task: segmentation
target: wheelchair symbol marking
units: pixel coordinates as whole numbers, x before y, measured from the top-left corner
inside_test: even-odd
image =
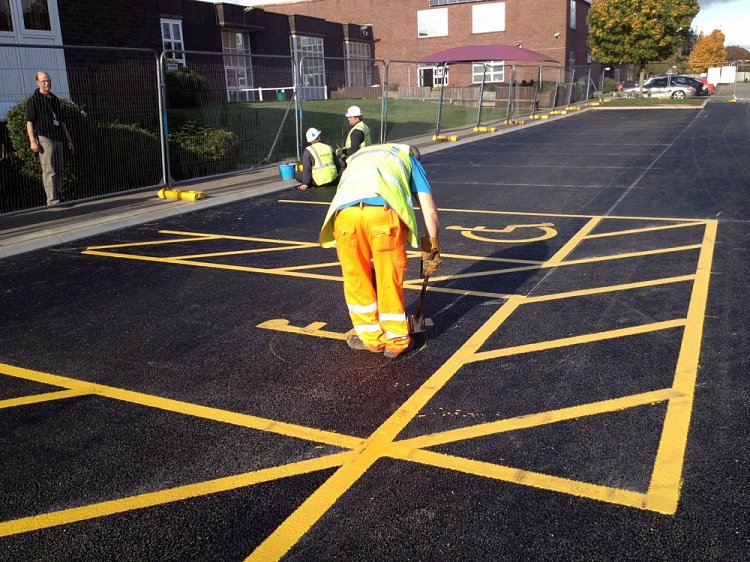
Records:
[[[463,236],[474,240],[501,243],[527,243],[536,242],[552,238],[558,234],[553,223],[540,223],[538,224],[527,224],[509,225],[502,229],[493,229],[482,226],[471,227],[453,226],[448,226],[446,230],[459,230]],[[543,231],[540,235],[527,238],[500,238],[481,236],[475,232],[494,234],[509,234],[520,229],[537,229]]]

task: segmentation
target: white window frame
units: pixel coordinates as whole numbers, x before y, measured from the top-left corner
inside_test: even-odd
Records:
[[[162,18],[160,24],[162,39],[162,43],[164,51],[174,51],[167,58],[176,62],[183,67],[186,66],[186,60],[185,53],[179,51],[184,51],[184,36],[182,30],[182,24],[181,20],[168,19]],[[167,25],[169,30],[169,37],[165,36],[165,25]],[[179,39],[174,39],[174,33],[177,29],[179,33]]]
[[[505,2],[498,2],[496,3],[485,3],[477,4],[472,6],[472,33],[478,33],[501,32],[505,31]]]
[[[221,32],[222,42],[222,50],[224,54],[225,83],[227,92],[227,100],[231,102],[244,101],[253,101],[255,97],[252,90],[254,83],[249,34],[245,32],[222,28]],[[240,46],[237,41],[238,36],[242,39]],[[234,77],[234,84],[230,83]]]
[[[327,99],[326,73],[324,57],[324,41],[322,37],[298,35],[292,35],[290,38],[293,57],[301,74],[301,82],[298,93],[302,99],[308,100],[315,99]]]
[[[438,8],[440,9],[422,10],[417,10],[417,34],[418,38],[426,38],[433,37],[448,36],[448,8]]]
[[[499,83],[504,82],[505,61],[487,61],[483,63],[472,63],[472,82],[475,84],[481,84],[485,65],[487,68],[485,79],[485,83]]]
[[[577,25],[576,18],[577,20],[577,0],[570,0],[570,29],[576,29]]]
[[[419,85],[423,87],[428,87],[432,88],[441,86],[443,82],[448,83],[449,67],[442,65],[435,65],[427,64],[418,66]],[[432,84],[424,84],[424,71],[432,71]]]
[[[346,85],[351,87],[362,86],[368,87],[372,85],[372,64],[371,45],[367,43],[352,41],[345,41],[344,46],[344,55],[346,59]]]

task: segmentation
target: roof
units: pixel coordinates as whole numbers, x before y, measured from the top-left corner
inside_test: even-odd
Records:
[[[517,61],[541,63],[548,62],[559,64],[559,62],[546,55],[530,50],[510,45],[494,44],[482,44],[478,45],[464,45],[437,52],[422,58],[419,62],[430,63],[447,63],[470,62],[499,61]]]

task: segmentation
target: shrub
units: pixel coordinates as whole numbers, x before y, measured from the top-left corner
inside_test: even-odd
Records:
[[[210,101],[210,85],[206,77],[192,70],[182,68],[175,71],[168,71],[166,74],[166,83],[168,103],[170,108],[188,108],[201,107]]]
[[[611,93],[615,91],[617,85],[616,81],[610,78],[605,78],[603,82],[602,91],[602,93]]]
[[[71,101],[61,98],[61,112],[74,141],[75,151],[72,155],[66,152],[63,179],[69,198],[76,199],[91,197],[157,184],[161,177],[160,141],[158,137],[136,125],[98,121],[88,117]],[[13,171],[4,170],[3,190],[5,194],[13,192],[13,199],[22,202],[21,208],[43,204],[41,170],[38,156],[30,150],[26,129],[26,99],[9,109],[7,127],[13,148]]]
[[[194,121],[187,121],[170,133],[169,138],[172,176],[179,180],[231,171],[235,169],[240,153],[240,144],[235,133],[224,129],[208,128],[199,125]]]

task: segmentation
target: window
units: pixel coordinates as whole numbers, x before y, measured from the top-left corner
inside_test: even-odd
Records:
[[[428,66],[419,66],[419,82],[420,86],[429,87],[435,87],[440,86],[447,82],[448,78],[448,68],[443,66],[430,65]]]
[[[504,82],[504,62],[491,61],[493,62],[481,63],[473,63],[472,68],[472,82],[481,84],[484,76],[484,80],[486,83],[493,82]]]
[[[292,42],[293,56],[300,68],[302,84],[299,92],[303,99],[326,99],[327,97],[324,55],[324,43],[323,38],[307,36],[292,36]]]
[[[570,29],[576,29],[577,7],[577,0],[570,0]]]
[[[371,52],[370,45],[365,43],[346,41],[344,47],[345,47],[346,69],[346,86],[372,86],[372,71]]]
[[[224,55],[224,61],[225,75],[228,99],[230,101],[249,101],[255,99],[253,93],[249,89],[253,87],[252,64],[248,33],[222,29],[222,47]]]
[[[181,25],[181,21],[175,20],[161,19],[163,46],[164,50],[168,51],[166,55],[169,59],[173,60],[185,67],[186,62],[183,44],[183,39]]]
[[[448,12],[447,8],[442,8],[433,10],[419,10],[417,13],[418,37],[422,38],[427,37],[448,36]]]
[[[10,9],[10,4],[9,0],[0,0],[0,32],[12,32],[13,28],[12,19]]]
[[[26,30],[36,30],[51,31],[49,11],[47,0],[22,0],[22,7],[24,22],[24,26]]]
[[[499,2],[497,3],[485,3],[472,6],[472,33],[498,32],[505,31],[505,2]]]

